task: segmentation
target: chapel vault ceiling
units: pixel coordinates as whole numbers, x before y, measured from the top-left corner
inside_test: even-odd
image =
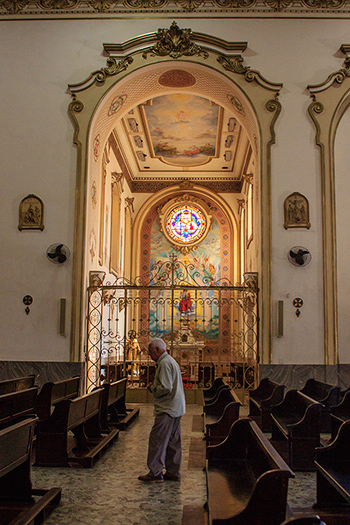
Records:
[[[167,184],[186,180],[206,186],[218,191],[240,192],[244,175],[248,174],[250,164],[252,160],[252,151],[248,136],[234,113],[202,96],[178,92],[152,98],[128,111],[126,115],[116,121],[114,131],[119,153],[123,160],[124,167],[128,172],[134,191],[147,191],[147,182],[151,192]]]

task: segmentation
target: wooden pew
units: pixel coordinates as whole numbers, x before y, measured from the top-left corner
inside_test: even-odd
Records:
[[[0,428],[4,428],[24,419],[31,415],[35,414],[35,402],[39,386],[34,386],[34,387],[24,390],[17,391],[6,394],[0,396]]]
[[[340,387],[329,384],[311,378],[306,381],[305,386],[300,391],[316,401],[322,403],[321,420],[321,432],[327,433],[331,432],[331,418],[330,413],[331,407],[338,404],[340,400]]]
[[[206,424],[205,433],[206,447],[220,443],[228,436],[231,427],[233,423],[239,419],[239,415],[241,403],[239,401],[230,403],[225,407],[221,417],[214,422]]]
[[[232,390],[227,397],[228,402],[231,398],[233,400],[229,402],[224,407],[222,413],[218,412],[218,413],[213,412],[212,414],[205,414],[205,431],[206,447],[222,442],[228,435],[231,427],[234,422],[239,419],[240,408],[242,404],[234,392]]]
[[[273,406],[271,411],[272,427],[272,432],[271,441],[281,454],[288,458],[287,462],[293,470],[304,471],[311,471],[315,470],[314,464],[315,448],[320,446],[320,424],[322,404],[316,402],[304,394],[297,390],[290,390],[286,394],[283,400],[280,404]],[[287,450],[283,453],[281,446],[287,445]]]
[[[265,432],[271,432],[272,424],[270,415],[272,406],[281,403],[283,399],[286,386],[275,382],[267,378],[263,378],[256,389],[249,391],[249,417],[256,421],[260,427]]]
[[[241,403],[238,398],[236,394],[229,388],[225,388],[220,390],[219,390],[217,395],[211,403],[207,403],[203,408],[204,412],[203,416],[204,424],[204,432],[206,431],[207,425],[213,424],[217,422],[222,416],[226,406],[233,403],[236,408],[232,407],[233,411],[239,409]]]
[[[128,409],[125,402],[126,398],[126,392],[127,378],[125,377],[111,383],[107,383],[103,384],[103,390],[101,406],[101,426],[103,431],[109,432],[111,427],[115,426],[121,430],[125,430],[130,423],[139,415],[139,408]]]
[[[28,376],[0,381],[0,395],[2,395],[13,392],[28,389],[35,386],[35,381],[36,377],[34,374]]]
[[[295,475],[272,446],[256,423],[247,418],[242,418],[234,423],[227,438],[220,444],[208,447],[206,463],[207,491],[207,508],[209,525],[215,525],[225,523],[232,525],[278,525],[286,518],[288,479]]]
[[[317,500],[314,507],[317,509],[347,509],[347,523],[350,523],[350,421],[346,421],[341,426],[335,440],[327,446],[316,449],[316,459],[315,463],[316,469],[316,480]]]
[[[331,442],[335,439],[341,425],[346,421],[350,419],[350,391],[347,391],[342,400],[338,405],[331,407],[330,413],[331,419]]]
[[[207,389],[203,389],[202,391],[203,395],[203,405],[210,400],[213,400],[217,394],[220,387],[227,387],[224,382],[223,377],[219,377],[214,380],[214,381],[211,387]]]
[[[73,399],[79,396],[80,390],[80,376],[75,376],[75,377],[55,382],[48,382],[43,385],[37,396],[36,403],[36,413],[40,419],[47,419],[51,414],[53,406],[58,402],[64,399]]]
[[[52,488],[48,490],[33,489],[31,481],[31,454],[36,418],[28,418],[0,431],[0,524],[5,525],[26,525],[43,523],[45,519],[60,502],[61,494],[61,488]]]
[[[65,399],[56,404],[53,412],[49,418],[37,422],[36,455],[36,465],[40,466],[65,467],[73,462],[78,463],[85,467],[90,467],[113,442],[118,436],[119,430],[115,429],[106,435],[102,435],[100,424],[101,405],[103,389],[100,388],[73,400]],[[69,447],[68,431],[73,432],[76,442],[74,448]]]

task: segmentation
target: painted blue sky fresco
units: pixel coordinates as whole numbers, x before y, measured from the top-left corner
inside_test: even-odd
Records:
[[[155,156],[163,157],[169,163],[185,166],[190,165],[200,165],[216,154],[216,142],[218,123],[219,109],[218,105],[211,105],[209,100],[197,96],[185,94],[172,94],[154,98],[150,106],[144,106]]]

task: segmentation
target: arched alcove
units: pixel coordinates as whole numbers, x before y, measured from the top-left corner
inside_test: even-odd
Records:
[[[350,103],[350,77],[349,73],[350,59],[349,55],[350,49],[348,45],[342,45],[341,50],[346,56],[344,67],[328,76],[324,82],[318,85],[308,86],[313,101],[309,107],[309,113],[316,127],[316,144],[320,147],[321,159],[322,216],[323,234],[323,264],[324,286],[324,335],[325,345],[324,352],[326,364],[339,364],[338,315],[343,306],[347,307],[346,288],[337,273],[338,267],[338,253],[340,266],[344,264],[344,255],[346,251],[346,244],[337,242],[336,230],[343,227],[337,220],[336,201],[336,194],[341,184],[341,180],[344,175],[341,171],[341,158],[338,165],[335,158],[338,127],[346,113],[346,120],[343,127],[346,127],[348,119],[348,110]],[[338,303],[338,291],[341,287],[341,300],[344,304]],[[339,141],[344,137],[341,129]],[[342,193],[347,194],[342,187]],[[343,234],[341,229],[339,234]]]
[[[85,81],[69,87],[73,97],[70,107],[70,114],[75,127],[74,141],[78,147],[75,250],[72,358],[78,358],[84,346],[84,319],[87,306],[88,273],[99,271],[119,276],[117,267],[103,258],[105,238],[111,238],[111,259],[122,261],[126,249],[122,240],[127,229],[130,233],[133,217],[138,216],[132,226],[132,241],[130,247],[133,264],[131,274],[137,275],[141,248],[140,237],[145,216],[159,202],[180,194],[192,194],[221,210],[230,230],[230,277],[237,282],[242,282],[242,274],[248,271],[259,275],[261,318],[260,345],[263,350],[262,362],[271,362],[271,272],[270,149],[274,141],[274,124],[281,108],[277,99],[281,85],[269,82],[257,72],[244,65],[240,52],[246,48],[246,43],[229,43],[204,35],[191,34],[190,30],[181,30],[174,22],[169,30],[163,30],[123,44],[105,44],[105,50],[109,55],[106,67],[91,74]],[[142,163],[145,155],[137,144],[150,143],[149,134],[141,135],[137,122],[147,102],[163,96],[174,96],[179,94],[203,98],[218,107],[223,119],[219,123],[221,143],[217,142],[215,152],[199,163],[192,163],[192,156],[198,153],[193,149],[186,155],[191,159],[175,163],[148,153],[152,175]],[[223,139],[223,122],[234,135],[234,124],[239,130],[236,139],[244,144],[245,159],[232,159],[227,132]],[[113,226],[118,223],[125,225],[122,235],[117,238],[113,233]],[[108,210],[110,221],[106,220],[105,198],[113,203]],[[251,221],[244,219],[244,211]]]

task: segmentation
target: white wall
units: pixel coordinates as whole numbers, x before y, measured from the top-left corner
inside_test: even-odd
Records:
[[[118,42],[171,25],[172,20],[94,20],[0,21],[1,72],[0,113],[2,204],[0,211],[0,222],[2,246],[0,264],[2,280],[0,331],[1,335],[0,360],[40,360],[65,361],[69,359],[69,323],[66,338],[57,334],[59,297],[66,297],[71,306],[72,259],[61,267],[51,264],[45,257],[46,248],[52,243],[63,242],[73,249],[76,150],[72,144],[73,130],[67,111],[70,98],[66,93],[67,84],[83,81],[91,72],[107,65],[102,53],[103,42]],[[285,300],[285,335],[282,339],[273,338],[273,363],[323,363],[323,316],[320,173],[319,153],[315,145],[315,130],[306,110],[311,100],[306,90],[307,85],[323,82],[327,76],[343,65],[344,57],[337,53],[341,44],[347,42],[349,23],[345,20],[227,20],[191,19],[178,21],[179,27],[187,27],[231,41],[248,41],[248,49],[244,54],[247,63],[270,81],[284,83],[280,99],[283,109],[276,125],[277,141],[272,150],[273,300]],[[310,230],[283,230],[283,202],[286,196],[295,191],[302,193],[310,202]],[[18,232],[18,207],[21,199],[30,193],[38,195],[45,204],[45,230],[41,232]],[[304,245],[312,252],[312,261],[307,268],[293,268],[286,258],[287,249],[295,245]],[[294,297],[303,297],[304,303],[300,318],[296,318],[291,302]],[[30,315],[25,314],[22,299],[27,293],[34,297]],[[344,362],[349,362],[349,351],[344,349],[341,356]]]

